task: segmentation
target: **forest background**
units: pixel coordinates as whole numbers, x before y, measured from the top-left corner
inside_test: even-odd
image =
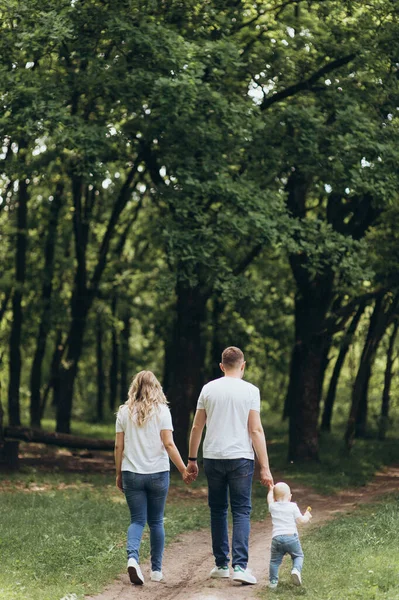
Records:
[[[318,460],[320,431],[336,427],[349,450],[356,436],[385,438],[398,418],[397,337],[399,319],[398,236],[399,13],[396,1],[318,1],[172,0],[80,0],[0,1],[0,141],[0,426],[54,426],[59,433],[70,433],[73,421],[112,422],[118,406],[125,401],[130,378],[141,369],[152,369],[163,383],[173,413],[176,443],[185,455],[190,420],[203,382],[218,375],[221,350],[227,345],[239,345],[247,355],[247,378],[260,387],[266,420],[272,414],[289,420],[289,460]],[[9,460],[13,450],[5,444],[3,459]]]

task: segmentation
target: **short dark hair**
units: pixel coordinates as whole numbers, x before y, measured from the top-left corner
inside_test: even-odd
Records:
[[[234,346],[230,346],[225,349],[222,353],[222,363],[225,367],[232,368],[236,367],[244,361],[244,355],[240,348]]]

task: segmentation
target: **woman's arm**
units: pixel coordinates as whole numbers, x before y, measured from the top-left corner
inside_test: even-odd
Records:
[[[124,431],[116,433],[114,453],[115,462],[116,470],[116,485],[119,490],[123,493],[122,480],[122,460],[124,449]]]
[[[187,477],[186,467],[176,446],[173,439],[173,432],[170,430],[161,430],[161,438],[164,446],[167,452],[169,457],[181,474],[184,480],[186,481]]]

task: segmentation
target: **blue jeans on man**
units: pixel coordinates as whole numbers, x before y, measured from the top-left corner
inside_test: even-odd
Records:
[[[208,483],[208,500],[211,516],[212,545],[216,566],[221,567],[227,566],[229,562],[229,547],[227,515],[228,511],[228,495],[230,495],[230,503],[233,521],[232,552],[232,567],[238,566],[245,570],[248,562],[248,552],[250,525],[252,480],[254,469],[254,460],[242,458],[234,459],[212,459],[204,458],[204,468]]]
[[[164,509],[169,487],[170,471],[148,474],[142,474],[129,471],[122,471],[122,480],[123,488],[130,512],[131,518],[131,524],[128,529],[127,540],[127,556],[139,562],[139,549],[144,528],[147,521],[150,529],[151,563],[152,571],[161,571],[165,537],[164,526]]]
[[[297,534],[291,535],[282,535],[276,536],[272,539],[270,564],[269,571],[269,578],[270,582],[278,582],[278,571],[285,554],[289,554],[291,556],[293,563],[292,568],[297,569],[301,573],[304,559],[304,555],[302,549],[299,538]]]

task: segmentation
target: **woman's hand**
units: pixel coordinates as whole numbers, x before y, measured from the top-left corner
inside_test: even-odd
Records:
[[[116,487],[123,493],[122,479],[122,475],[121,473],[116,475]]]
[[[181,473],[183,481],[188,485],[194,480],[194,479],[191,473],[188,472],[187,468]]]

